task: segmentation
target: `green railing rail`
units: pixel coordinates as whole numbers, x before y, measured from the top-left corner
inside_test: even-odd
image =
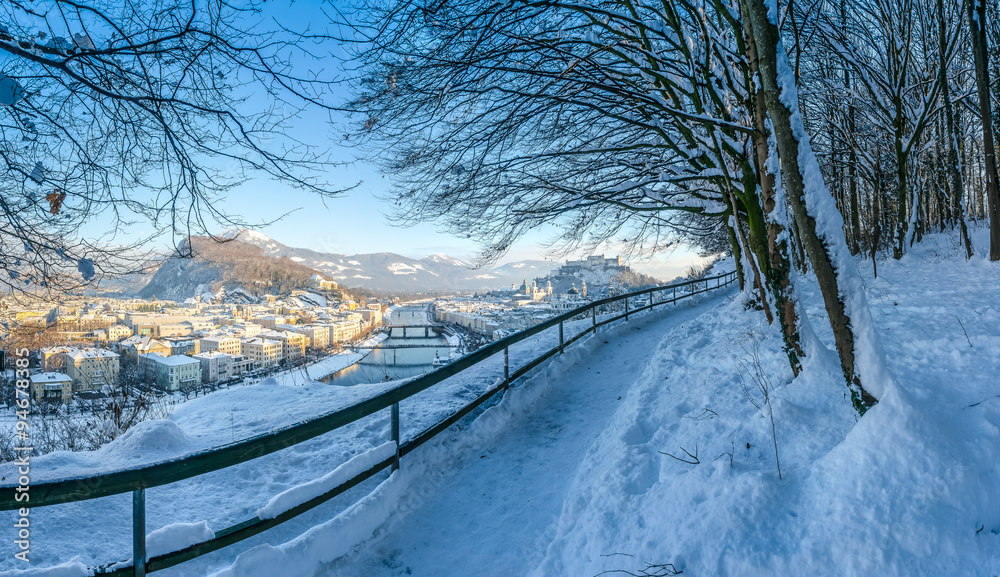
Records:
[[[31,508],[104,497],[129,492],[133,495],[133,559],[145,559],[145,489],[172,483],[246,462],[319,436],[385,409],[390,409],[390,436],[396,447],[395,455],[377,464],[324,494],[268,519],[252,518],[216,532],[214,538],[180,550],[153,557],[142,563],[116,563],[94,568],[95,575],[143,576],[147,573],[165,569],[236,543],[289,520],[333,498],[388,468],[398,470],[401,458],[446,429],[509,386],[514,381],[587,334],[604,325],[649,309],[729,285],[736,280],[736,271],[720,275],[642,290],[595,301],[497,341],[468,354],[445,366],[405,382],[399,386],[347,407],[292,425],[226,445],[135,468],[86,477],[67,478],[30,485]],[[401,443],[399,436],[399,403],[501,352],[504,356],[504,379],[454,413]],[[509,347],[557,325],[559,329],[559,344],[512,372],[509,362]],[[592,325],[568,339],[564,338],[564,322],[588,314],[592,317]],[[0,486],[0,511],[19,509],[23,504],[15,500],[16,485]],[[624,301],[624,312],[598,321],[596,309]],[[648,294],[647,304],[630,310],[630,301]],[[691,289],[678,295],[677,290],[686,287]],[[671,290],[670,299],[663,294]]]

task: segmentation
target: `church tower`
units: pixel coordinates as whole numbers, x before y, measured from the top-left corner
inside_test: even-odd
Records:
[[[583,298],[587,298],[587,285],[585,279],[583,279],[581,288],[580,293]]]

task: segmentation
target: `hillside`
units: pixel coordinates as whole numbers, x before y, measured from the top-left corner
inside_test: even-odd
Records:
[[[143,298],[154,296],[173,300],[189,298],[199,291],[206,295],[215,294],[223,286],[229,291],[243,287],[250,296],[270,292],[285,292],[292,288],[303,288],[301,280],[317,273],[346,287],[386,292],[413,294],[432,292],[490,290],[519,285],[526,279],[543,278],[559,267],[559,263],[543,260],[526,260],[507,263],[490,268],[473,268],[463,261],[444,254],[437,254],[418,259],[387,252],[344,255],[285,245],[259,232],[243,229],[233,229],[220,234],[229,242],[216,244],[206,237],[194,237],[196,256],[189,262],[177,257],[162,257],[148,273],[123,279],[102,281],[101,290],[109,293],[136,294]],[[634,287],[657,283],[656,279],[637,272],[588,271],[577,276],[552,280],[557,292],[564,292],[584,278],[599,292],[613,282]]]
[[[190,239],[193,256],[189,258],[174,256],[165,261],[138,294],[144,298],[153,297],[181,301],[199,294],[209,298],[223,289],[228,293],[244,293],[250,297],[258,297],[264,294],[283,294],[293,289],[308,287],[308,279],[319,272],[285,257],[268,255],[261,247],[236,240],[217,242],[209,238],[197,236]]]

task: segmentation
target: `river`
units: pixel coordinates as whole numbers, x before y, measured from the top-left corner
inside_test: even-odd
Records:
[[[378,346],[387,348],[391,347],[421,345],[421,348],[409,348],[374,350],[361,361],[322,380],[329,384],[344,386],[366,383],[376,383],[419,375],[434,370],[432,364],[436,356],[446,360],[450,355],[451,350],[445,337],[431,330],[425,331],[424,327],[429,319],[427,305],[405,306],[396,309],[391,313],[390,324],[396,327],[407,327],[405,331],[401,328],[393,328],[390,335]]]

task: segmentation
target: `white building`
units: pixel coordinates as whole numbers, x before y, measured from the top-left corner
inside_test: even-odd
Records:
[[[131,328],[123,324],[115,324],[107,328],[108,340],[113,341],[118,341],[130,336],[134,333]]]
[[[282,358],[282,344],[276,341],[260,338],[253,338],[242,340],[242,354],[254,364],[255,368],[261,368],[275,366]]]
[[[184,387],[201,382],[201,365],[199,360],[184,356],[176,356],[164,357],[155,352],[139,357],[139,368],[146,378],[151,380],[159,387],[168,391],[177,391]]]
[[[326,348],[330,343],[330,327],[325,325],[294,325],[293,328],[286,329],[305,335],[309,339],[308,346],[315,348]]]
[[[234,376],[234,361],[233,357],[227,354],[216,351],[194,354],[191,358],[199,360],[203,384],[226,380]]]
[[[308,340],[306,336],[296,332],[279,330],[261,332],[259,336],[262,338],[275,341],[281,343],[281,354],[282,358],[289,360],[300,358],[304,355]]]
[[[242,354],[242,346],[241,339],[234,336],[221,335],[207,337],[201,338],[199,342],[199,352],[208,352],[217,351],[232,356]]]

